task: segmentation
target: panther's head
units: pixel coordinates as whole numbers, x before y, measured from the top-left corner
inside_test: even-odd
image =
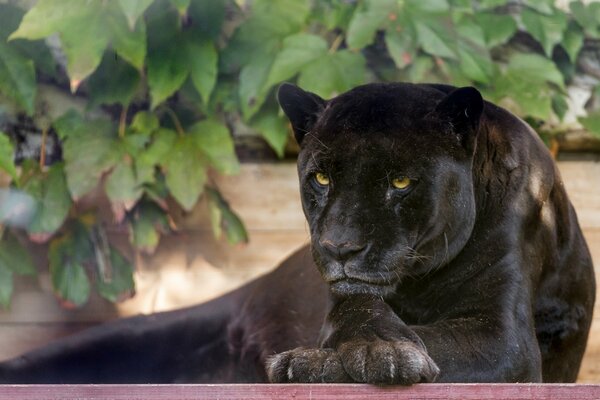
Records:
[[[298,161],[298,168],[303,209],[310,227],[313,257],[323,277],[337,295],[368,293],[383,296],[390,295],[403,277],[422,275],[444,265],[458,254],[468,240],[475,222],[475,206],[472,171],[475,140],[484,103],[478,91],[473,88],[456,89],[449,94],[432,86],[404,84],[371,84],[358,87],[328,101],[290,84],[284,84],[279,88],[278,99],[290,121],[301,149]]]

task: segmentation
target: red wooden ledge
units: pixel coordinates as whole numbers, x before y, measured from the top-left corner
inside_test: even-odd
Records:
[[[556,400],[593,399],[600,399],[600,385],[562,384],[423,384],[410,387],[381,387],[357,384],[289,384],[283,385],[261,384],[227,384],[223,385],[0,385],[0,399],[20,400],[25,399],[62,399],[92,399],[96,400],[113,399],[177,400],[238,399],[250,400],[254,399],[335,400],[392,399],[396,400],[409,399],[552,399]]]

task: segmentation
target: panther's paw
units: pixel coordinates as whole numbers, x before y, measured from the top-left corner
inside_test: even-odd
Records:
[[[273,383],[331,383],[352,382],[352,379],[347,375],[342,366],[339,354],[332,349],[313,349],[297,348],[273,356],[267,359],[266,364],[266,368],[269,380]]]
[[[396,384],[409,385],[422,382],[433,382],[439,373],[439,369],[435,363],[422,348],[410,341],[388,341],[378,340],[373,342],[369,341],[350,342],[342,344],[338,350],[344,370],[356,382],[379,384]]]

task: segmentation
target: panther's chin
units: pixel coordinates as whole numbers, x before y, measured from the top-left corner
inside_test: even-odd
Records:
[[[336,295],[341,296],[345,296],[361,294],[366,294],[381,297],[386,297],[392,294],[395,290],[395,285],[391,284],[384,285],[380,285],[350,278],[346,278],[329,283],[331,292]]]

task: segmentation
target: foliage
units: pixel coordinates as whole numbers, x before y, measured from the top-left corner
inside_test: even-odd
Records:
[[[274,100],[274,88],[282,81],[296,81],[304,88],[327,98],[364,82],[381,80],[434,81],[477,86],[490,99],[510,108],[522,116],[542,120],[563,117],[566,107],[566,89],[585,41],[600,40],[600,4],[571,1],[568,12],[556,7],[554,0],[528,0],[508,3],[502,0],[251,0],[158,0],[118,1],[40,0],[28,10],[0,1],[0,100],[33,119],[45,135],[55,131],[62,145],[62,161],[46,167],[45,162],[26,162],[17,169],[13,161],[14,144],[0,133],[0,166],[12,179],[11,188],[1,195],[17,204],[25,204],[14,199],[29,198],[29,208],[17,211],[0,208],[1,223],[22,228],[33,240],[50,243],[50,270],[55,291],[64,304],[79,306],[85,302],[92,287],[88,275],[95,270],[97,290],[111,302],[133,294],[132,266],[102,238],[103,227],[94,217],[80,214],[73,205],[100,185],[110,200],[116,223],[128,226],[133,246],[151,254],[169,227],[169,214],[179,208],[189,212],[204,195],[215,234],[233,243],[248,240],[242,223],[210,181],[209,169],[225,174],[235,174],[239,167],[230,130],[233,120],[258,132],[282,157],[289,129]],[[13,262],[24,252],[6,229],[0,243],[0,303],[8,304],[12,288],[12,274],[32,271]],[[47,116],[38,94],[42,82],[65,88],[86,102],[86,112],[71,111],[59,116]],[[600,135],[600,114],[594,111],[580,121],[590,130]],[[525,49],[515,38],[527,34],[531,45]],[[59,39],[61,56],[52,43]]]

